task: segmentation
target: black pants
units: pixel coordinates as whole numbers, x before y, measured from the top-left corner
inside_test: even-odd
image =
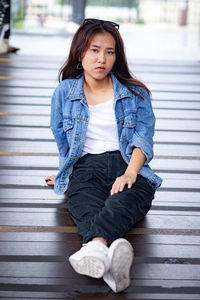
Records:
[[[83,236],[83,242],[86,243],[94,237],[103,237],[109,245],[116,239],[125,235],[135,223],[139,221],[146,215],[150,208],[155,192],[144,177],[138,175],[135,183],[130,190],[126,185],[123,191],[111,196],[110,192],[112,185],[117,177],[121,175],[125,172],[127,165],[122,158],[119,151],[113,151],[100,154],[87,154],[79,159],[74,166],[73,172],[70,178],[67,194],[68,202],[68,208],[72,218],[77,225],[79,234]]]

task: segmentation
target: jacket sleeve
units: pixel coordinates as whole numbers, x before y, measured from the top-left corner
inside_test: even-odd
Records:
[[[69,146],[68,143],[67,139],[66,134],[63,129],[63,121],[62,106],[59,100],[58,93],[57,89],[56,88],[52,97],[51,106],[51,112],[50,127],[54,136],[55,140],[56,141],[59,153],[59,168],[60,166],[60,169],[64,162],[66,154],[67,154]]]
[[[143,100],[142,98],[137,96],[136,99],[137,108],[136,117],[136,125],[134,133],[132,139],[131,139],[127,148],[127,153],[128,155],[132,155],[132,150],[133,152],[134,147],[139,147],[142,151],[146,158],[144,165],[148,165],[148,163],[152,160],[153,156],[153,140],[155,124],[155,117],[152,108],[151,100],[149,95],[145,92],[147,91],[143,92],[144,96]]]

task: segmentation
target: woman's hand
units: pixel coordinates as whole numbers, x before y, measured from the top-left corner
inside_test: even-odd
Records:
[[[48,186],[54,186],[55,182],[56,175],[52,175],[50,177],[49,175],[46,179],[45,177],[45,180]]]
[[[115,194],[119,192],[122,192],[126,184],[127,185],[128,185],[129,190],[135,182],[137,177],[137,173],[133,172],[130,173],[126,172],[121,176],[116,178],[115,182],[113,183],[111,191],[111,195]]]

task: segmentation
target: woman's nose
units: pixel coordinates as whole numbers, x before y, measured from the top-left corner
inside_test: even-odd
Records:
[[[103,52],[99,52],[98,61],[102,63],[105,63],[105,53]]]

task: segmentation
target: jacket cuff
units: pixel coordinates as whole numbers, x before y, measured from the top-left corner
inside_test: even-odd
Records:
[[[136,136],[132,138],[132,139],[129,143],[127,147],[126,154],[128,155],[132,155],[133,149],[138,147],[139,148],[141,149],[146,158],[144,165],[148,165],[148,163],[152,160],[153,156],[153,147],[144,139]]]

